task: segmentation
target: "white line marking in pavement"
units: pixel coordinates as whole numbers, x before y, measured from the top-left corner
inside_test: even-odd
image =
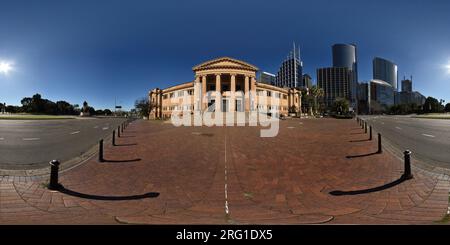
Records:
[[[201,135],[201,132],[192,132],[193,135]]]
[[[21,140],[28,141],[33,141],[40,140],[40,138],[24,138]]]
[[[80,131],[75,131],[73,132],[69,133],[72,135],[80,133]]]
[[[433,135],[425,134],[421,134],[424,136],[434,138],[436,137]]]
[[[403,129],[399,127],[395,127],[396,129],[401,130]]]
[[[5,138],[0,138],[1,141],[5,140],[3,139]]]
[[[103,127],[102,130],[106,130],[110,128],[108,127]]]
[[[98,126],[94,126],[94,128],[98,128]]]
[[[227,163],[226,153],[227,137],[225,134],[225,164],[224,169],[225,183],[224,187],[225,201],[225,212],[228,216],[229,212],[228,200],[227,189],[227,166],[226,161]]]
[[[293,126],[289,127],[286,128],[290,129],[294,129],[296,127],[291,127]]]

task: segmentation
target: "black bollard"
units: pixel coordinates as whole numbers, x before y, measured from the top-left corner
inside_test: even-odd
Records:
[[[364,127],[365,121],[362,121],[361,126],[362,129],[364,129]]]
[[[404,172],[402,176],[402,179],[408,180],[413,178],[413,176],[411,172],[411,151],[407,150],[404,153]]]
[[[103,153],[103,140],[102,138],[99,142],[99,156],[98,158],[99,162],[104,162]]]
[[[369,128],[369,132],[370,136],[369,139],[371,142],[373,138],[372,135],[372,126],[370,126]]]
[[[382,134],[378,133],[378,152],[376,153],[382,153],[382,146],[381,139],[381,135]]]
[[[115,130],[113,130],[112,143],[113,146],[115,146]]]
[[[117,136],[120,137],[120,126],[118,126],[117,131]]]
[[[364,125],[365,129],[365,133],[367,134],[367,125],[366,121]]]
[[[53,190],[57,190],[60,186],[58,182],[59,168],[60,162],[57,160],[52,160],[50,163],[51,168],[50,177],[50,181],[48,187],[48,189]]]

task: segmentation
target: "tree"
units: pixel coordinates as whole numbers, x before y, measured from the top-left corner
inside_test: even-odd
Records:
[[[450,112],[450,103],[448,103],[445,105],[445,109],[444,107],[445,112]]]
[[[323,97],[324,96],[324,92],[323,89],[318,87],[318,86],[315,85],[311,87],[310,92],[311,96],[313,97],[314,105],[314,113],[317,114],[318,114],[319,108],[317,107],[319,107],[318,103],[318,99]]]
[[[83,103],[82,112],[89,112],[89,106],[87,102],[88,101],[84,101]]]
[[[150,104],[148,98],[144,97],[144,98],[139,99],[135,101],[135,107],[137,112],[140,117],[149,117],[150,109]]]
[[[434,113],[441,112],[443,108],[443,107],[437,99],[432,97],[427,97],[423,106],[423,112],[426,113]]]
[[[333,112],[334,112],[339,115],[341,115],[348,114],[349,110],[349,105],[350,107],[349,101],[343,98],[337,98],[333,104]]]
[[[108,109],[105,109],[104,112],[105,115],[112,115],[112,111]]]

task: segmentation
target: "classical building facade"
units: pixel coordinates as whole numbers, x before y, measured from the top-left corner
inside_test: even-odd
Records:
[[[276,111],[282,115],[286,115],[290,112],[300,112],[301,104],[301,92],[295,89],[282,88],[267,84],[259,83],[256,80],[256,73],[258,68],[246,62],[227,57],[222,57],[205,62],[192,68],[196,80],[163,89],[155,88],[149,92],[150,110],[150,118],[170,118],[172,114],[177,112],[188,111],[192,113],[196,111],[233,112],[244,112],[257,111],[261,112]],[[216,102],[219,97],[220,101]]]

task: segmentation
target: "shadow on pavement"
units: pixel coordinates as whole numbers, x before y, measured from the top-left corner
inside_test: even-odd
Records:
[[[161,195],[157,192],[151,192],[139,195],[123,196],[104,196],[96,195],[81,193],[68,189],[61,185],[58,189],[58,191],[64,194],[68,195],[85,199],[97,200],[112,201],[136,200],[147,198],[155,198]]]
[[[379,152],[373,152],[375,153],[362,154],[360,155],[347,156],[345,157],[349,159],[353,158],[357,158],[370,156],[380,154]]]
[[[329,194],[335,196],[354,195],[366,194],[381,191],[387,189],[388,189],[402,183],[408,179],[402,177],[394,181],[381,186],[376,187],[367,189],[351,191],[342,191],[336,190],[338,191],[333,191],[329,192]]]
[[[120,146],[118,147],[123,146],[134,146],[138,144],[136,143],[132,143],[130,144],[117,144],[114,146]]]
[[[137,159],[123,160],[112,160],[104,159],[103,163],[104,162],[117,163],[135,162],[141,161],[141,158],[135,158]]]
[[[349,141],[350,143],[363,142],[370,141],[370,139],[365,139],[363,140],[353,140]]]

